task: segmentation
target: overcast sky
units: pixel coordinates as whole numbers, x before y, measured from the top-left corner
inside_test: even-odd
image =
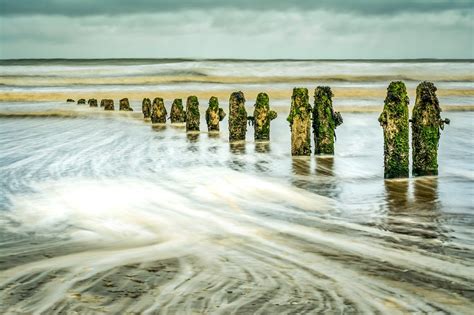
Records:
[[[424,58],[474,58],[474,0],[294,0],[106,0],[0,0],[0,58],[241,58]]]

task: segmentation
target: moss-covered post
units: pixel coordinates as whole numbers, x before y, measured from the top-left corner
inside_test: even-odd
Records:
[[[171,123],[184,123],[186,120],[186,113],[184,110],[182,103],[182,99],[175,99],[172,104],[170,112],[170,117]]]
[[[223,109],[219,107],[218,97],[212,96],[209,101],[209,106],[207,110],[206,111],[206,117],[205,115],[207,125],[208,127],[208,131],[220,131],[219,122],[223,120],[226,115],[226,114]]]
[[[101,106],[105,107],[104,108],[104,110],[112,110],[113,112],[114,108],[114,101],[111,99],[102,99],[101,102]]]
[[[149,98],[144,98],[142,102],[142,112],[144,116],[144,119],[147,119],[151,117],[151,102]]]
[[[247,128],[247,113],[245,107],[245,98],[243,92],[239,91],[240,92],[233,92],[230,97],[229,102],[229,142],[240,141],[245,140]]]
[[[289,115],[286,120],[290,123],[291,137],[291,152],[293,156],[309,156],[311,153],[311,140],[310,136],[311,130],[311,107],[309,103],[308,88],[293,88],[292,100]]]
[[[77,103],[78,105],[82,105],[86,104],[86,100],[82,98],[78,100]]]
[[[105,99],[102,99],[100,103],[100,107],[104,107],[105,105]]]
[[[151,113],[151,122],[154,123],[159,123],[164,124],[166,123],[167,111],[165,107],[163,99],[159,97],[156,97],[153,101],[153,103]]]
[[[119,110],[122,111],[133,111],[133,110],[130,106],[128,98],[124,98],[120,100],[119,105]]]
[[[409,133],[408,110],[409,100],[405,85],[402,81],[396,81],[389,84],[383,110],[378,119],[379,122],[383,129],[384,137],[384,177],[387,178],[409,177]]]
[[[412,115],[412,136],[413,176],[438,175],[438,165],[437,160],[440,131],[444,129],[444,123],[449,124],[449,119],[442,120],[440,114],[441,110],[436,93],[437,88],[430,82],[424,81],[417,86],[416,93],[416,100]]]
[[[90,99],[89,98],[88,103],[90,107],[98,107],[97,99]]]
[[[269,102],[269,98],[267,94],[262,92],[258,94],[255,105],[253,116],[249,116],[248,119],[254,126],[254,139],[257,141],[268,141],[270,138],[270,122],[277,117],[277,113],[270,109]]]
[[[336,136],[335,131],[336,127],[343,123],[341,113],[334,111],[332,104],[332,98],[333,94],[330,87],[326,86],[319,86],[315,89],[314,96],[313,119],[313,129],[315,145],[315,154],[334,155],[334,144]]]
[[[198,98],[195,96],[190,96],[187,98],[186,107],[186,131],[199,131],[200,129],[200,118],[199,105]]]

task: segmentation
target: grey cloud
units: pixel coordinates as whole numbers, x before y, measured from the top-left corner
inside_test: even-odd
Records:
[[[170,12],[199,9],[204,10],[214,9],[239,10],[250,10],[259,12],[263,14],[269,10],[293,10],[297,11],[316,10],[326,10],[336,12],[350,12],[365,15],[389,15],[407,12],[438,12],[450,10],[468,10],[471,15],[474,5],[474,0],[338,0],[253,0],[124,0],[0,0],[1,15],[31,15],[35,14],[50,15],[79,16],[110,15],[124,15],[136,13],[151,13]]]
[[[458,11],[451,11],[432,13],[407,13],[391,16],[355,16],[349,13],[335,13],[330,15],[325,11],[292,12],[272,11],[263,15],[254,10],[248,11],[237,10],[229,12],[224,9],[207,10],[183,10],[178,13],[174,12],[123,15],[110,18],[103,16],[88,16],[80,18],[61,16],[9,16],[2,19],[3,26],[0,35],[2,46],[0,57],[5,58],[65,57],[72,58],[121,58],[125,57],[140,58],[154,57],[165,58],[328,58],[472,58],[472,19]]]

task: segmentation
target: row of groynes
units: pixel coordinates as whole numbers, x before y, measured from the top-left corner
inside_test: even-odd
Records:
[[[444,129],[444,124],[449,124],[449,119],[441,119],[441,111],[434,84],[426,81],[420,83],[416,90],[416,99],[411,118],[409,120],[409,100],[405,84],[399,80],[389,84],[383,110],[378,119],[383,130],[384,140],[384,178],[401,178],[409,176],[409,122],[412,126],[412,175],[417,176],[438,175],[437,159],[440,131]],[[293,88],[290,111],[287,118],[291,132],[291,155],[296,156],[311,156],[311,128],[315,144],[314,153],[318,155],[333,155],[336,136],[335,129],[344,122],[341,115],[333,109],[332,100],[333,94],[329,86],[318,86],[314,92],[314,106],[310,106],[308,88]],[[231,93],[229,101],[229,142],[245,141],[248,123],[254,126],[254,140],[259,141],[270,141],[270,122],[277,117],[277,113],[270,109],[268,94],[259,92],[255,103],[253,116],[248,116],[245,106],[245,97],[242,91]],[[198,132],[200,128],[200,119],[199,102],[197,96],[188,96],[185,109],[181,99],[174,99],[170,111],[169,116],[162,98],[157,97],[152,100],[144,98],[142,102],[142,111],[145,119],[157,124],[165,124],[168,119],[174,124],[179,123],[186,124],[186,132]],[[208,131],[217,133],[220,129],[219,123],[227,115],[220,106],[217,97],[211,96],[205,115]],[[109,111],[115,110],[113,99],[102,99],[99,106]],[[119,111],[133,111],[127,98],[119,100]],[[88,99],[89,107],[98,107],[97,99]],[[76,104],[86,104],[86,99],[80,99]],[[69,98],[66,102],[76,102]]]

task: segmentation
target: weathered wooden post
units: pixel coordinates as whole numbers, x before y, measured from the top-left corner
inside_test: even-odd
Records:
[[[90,99],[89,98],[88,103],[90,107],[98,107],[97,99]]]
[[[154,123],[159,123],[164,124],[166,123],[167,111],[165,107],[163,99],[159,97],[155,97],[157,98],[154,98],[151,112],[151,122]]]
[[[130,106],[128,98],[124,98],[120,100],[119,105],[119,110],[122,111],[133,111],[133,110]]]
[[[226,115],[226,114],[223,109],[219,107],[218,97],[212,96],[209,101],[209,105],[207,110],[206,111],[206,117],[205,115],[207,125],[208,127],[208,131],[219,131],[220,129],[219,122],[223,120]]]
[[[142,102],[142,112],[144,116],[144,119],[149,119],[151,115],[151,102],[149,98],[144,98]]]
[[[114,108],[114,101],[111,99],[102,99],[101,102],[101,106],[105,107],[104,108],[104,110],[112,110],[113,112]]]
[[[416,93],[416,101],[413,109],[411,123],[412,121],[412,136],[413,176],[438,175],[438,165],[437,160],[440,131],[444,129],[444,123],[449,124],[449,119],[442,120],[440,114],[441,110],[436,93],[437,88],[430,82],[424,81],[417,86]]]
[[[379,122],[383,129],[384,135],[384,178],[390,178],[409,177],[409,136],[408,113],[408,108],[409,100],[405,85],[402,81],[396,81],[389,84],[383,110],[378,119]]]
[[[334,155],[334,144],[336,137],[335,131],[336,127],[343,123],[342,117],[340,113],[334,111],[332,104],[332,98],[333,94],[330,87],[326,86],[319,86],[315,89],[314,96],[313,119],[313,129],[315,144],[315,154],[319,154]]]
[[[77,103],[78,105],[82,105],[86,104],[86,100],[82,98],[78,100]]]
[[[186,131],[199,131],[200,129],[200,118],[199,105],[198,98],[195,96],[190,96],[187,98],[186,107]]]
[[[259,93],[256,100],[253,116],[249,116],[248,119],[254,126],[254,139],[257,141],[268,141],[270,138],[270,122],[277,117],[277,112],[270,110],[269,101],[269,96],[265,93]]]
[[[309,103],[308,88],[293,88],[292,101],[289,115],[286,120],[290,123],[291,137],[291,152],[293,156],[309,156],[311,153],[311,140],[310,136],[311,130],[311,107]]]
[[[229,142],[238,141],[245,141],[246,134],[247,128],[247,113],[245,107],[245,98],[243,92],[239,91],[240,92],[233,92],[230,97],[229,102]]]
[[[172,104],[170,112],[170,117],[171,123],[184,123],[186,120],[186,113],[183,108],[182,101],[182,99],[175,99]]]

